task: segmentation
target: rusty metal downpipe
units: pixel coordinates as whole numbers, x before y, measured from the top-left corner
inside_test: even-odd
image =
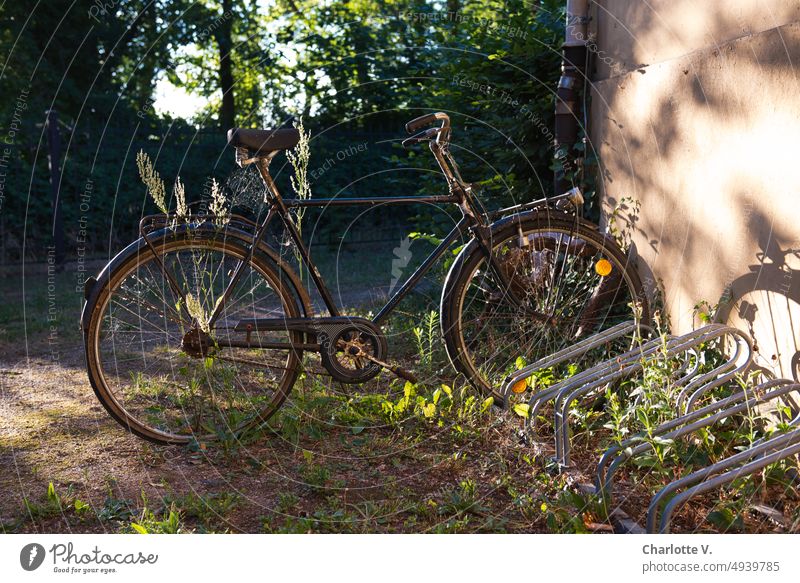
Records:
[[[586,75],[587,49],[587,33],[589,0],[567,0],[566,29],[565,41],[562,50],[562,72],[558,84],[555,108],[554,156],[556,163],[560,162],[564,170],[558,170],[554,178],[555,196],[563,193],[575,186],[567,175],[576,168],[576,160],[581,156],[572,149],[578,140],[580,121],[582,115],[580,98]]]

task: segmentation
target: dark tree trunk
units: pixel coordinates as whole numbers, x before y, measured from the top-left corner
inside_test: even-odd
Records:
[[[453,34],[456,35],[458,31],[458,25],[460,21],[461,17],[460,10],[461,7],[460,0],[447,0],[447,4],[448,16],[452,23]]]
[[[231,52],[233,47],[232,36],[232,6],[233,0],[222,0],[222,14],[220,18],[220,24],[215,33],[219,54],[219,79],[222,92],[222,100],[219,118],[221,127],[224,131],[235,126],[235,105],[233,89],[234,83]]]
[[[49,164],[52,207],[53,214],[52,233],[56,267],[58,271],[62,270],[65,257],[63,216],[61,210],[60,190],[61,182],[61,146],[57,112],[52,109],[47,111],[47,118],[46,123],[48,147],[48,158]]]

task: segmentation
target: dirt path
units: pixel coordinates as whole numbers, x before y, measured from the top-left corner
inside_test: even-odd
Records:
[[[367,448],[350,432],[326,431],[325,440],[302,436],[297,447],[275,434],[237,451],[231,458],[217,450],[202,452],[155,446],[128,435],[105,412],[95,398],[80,366],[82,355],[76,350],[63,355],[60,365],[34,358],[2,364],[2,460],[0,513],[6,526],[22,520],[13,530],[54,532],[117,531],[125,526],[124,521],[81,520],[70,511],[39,517],[26,512],[23,499],[44,502],[48,482],[54,483],[56,490],[90,505],[96,517],[117,501],[127,501],[135,519],[141,512],[146,500],[157,514],[163,510],[165,498],[210,500],[208,512],[215,515],[214,500],[227,495],[237,500],[234,510],[190,525],[194,528],[251,532],[270,530],[274,522],[287,530],[402,531],[430,530],[450,518],[429,510],[447,500],[451,489],[457,493],[459,482],[472,476],[485,477],[492,462],[491,451],[470,453],[469,463],[465,462],[464,447],[434,433],[418,441],[396,430],[375,431]],[[493,502],[509,503],[507,493]],[[322,488],[320,476],[328,475]],[[356,512],[364,507],[363,517]]]
[[[7,532],[129,532],[131,522],[149,523],[151,531],[165,528],[159,521],[175,509],[184,531],[281,532],[415,532],[437,530],[457,532],[543,529],[544,524],[527,521],[513,507],[507,486],[517,472],[526,471],[509,439],[515,432],[489,424],[469,431],[408,422],[351,428],[323,420],[324,408],[310,413],[299,410],[297,435],[266,433],[254,443],[210,447],[204,451],[156,446],[127,434],[104,410],[88,384],[79,336],[70,334],[50,342],[45,331],[26,342],[7,343],[0,347],[0,509],[0,525]],[[355,395],[382,390],[391,382],[402,397],[402,385],[383,376],[364,388],[333,386],[329,379],[308,377],[295,388],[311,404],[320,398],[315,392],[326,386],[325,396],[346,404]],[[46,495],[50,482],[54,485],[55,497]],[[284,408],[298,405],[290,401]]]

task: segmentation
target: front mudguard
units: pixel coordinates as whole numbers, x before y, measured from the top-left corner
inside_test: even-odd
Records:
[[[520,226],[529,220],[546,218],[556,221],[568,221],[576,223],[576,227],[589,228],[597,231],[598,227],[594,224],[579,218],[572,214],[548,207],[543,207],[523,212],[499,219],[487,227],[489,234],[490,241],[500,241],[507,235],[509,230]],[[444,306],[444,302],[447,301],[448,291],[452,287],[452,283],[458,278],[461,270],[469,257],[480,250],[481,244],[478,239],[473,238],[460,251],[447,274],[442,293],[440,307]]]

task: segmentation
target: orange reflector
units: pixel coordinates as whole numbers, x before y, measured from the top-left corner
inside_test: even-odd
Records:
[[[512,385],[512,392],[517,393],[515,394],[520,394],[525,392],[527,388],[527,380],[523,379],[523,380],[518,381]]]
[[[603,277],[608,276],[612,271],[612,265],[607,259],[601,259],[596,262],[595,269],[597,274]]]

